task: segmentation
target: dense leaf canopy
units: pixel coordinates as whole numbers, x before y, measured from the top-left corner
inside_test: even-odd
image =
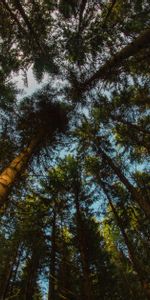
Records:
[[[148,0],[57,0],[0,0],[0,43],[1,47],[0,88],[0,242],[0,300],[10,299],[19,300],[112,300],[150,300],[150,178],[148,167],[150,148],[150,86],[149,77],[150,55],[150,9]],[[28,86],[32,86],[32,76],[37,84],[29,91]],[[20,89],[17,81],[22,82],[24,89]]]

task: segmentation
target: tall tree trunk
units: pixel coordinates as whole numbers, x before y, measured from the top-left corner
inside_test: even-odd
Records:
[[[86,243],[84,234],[83,230],[83,225],[81,213],[80,209],[79,198],[79,193],[78,186],[76,186],[75,191],[75,203],[76,213],[77,227],[77,231],[79,243],[79,248],[81,260],[82,268],[83,272],[84,284],[84,294],[85,300],[91,300],[93,299],[92,292],[92,288],[90,276],[90,271],[87,257],[86,252]]]
[[[128,278],[126,273],[125,270],[124,266],[126,262],[127,258],[129,262],[129,266],[131,265],[131,261],[126,257],[122,250],[118,249],[116,245],[114,243],[116,254],[117,252],[119,263],[120,261],[119,267],[120,275],[122,278],[122,282],[125,288],[125,291],[127,288],[127,298],[129,298],[131,300],[135,300],[135,292],[133,288],[131,282],[130,284],[130,279]]]
[[[24,167],[25,167],[32,156],[36,147],[40,141],[41,137],[41,135],[39,135],[31,140],[30,144],[14,159],[12,161],[7,168],[5,168],[3,172],[0,175],[0,209],[7,201],[7,197],[10,190],[10,189],[21,172]]]
[[[128,252],[134,268],[138,275],[138,277],[141,283],[141,285],[147,297],[147,299],[150,299],[150,290],[148,287],[148,282],[146,282],[147,274],[145,274],[144,270],[135,254],[134,247],[125,230],[123,226],[122,221],[118,214],[116,209],[104,185],[102,183],[102,187],[106,195],[113,213],[117,224],[120,229],[121,233],[123,237],[128,250]]]
[[[146,216],[150,217],[150,205],[143,197],[143,196],[139,190],[132,185],[121,171],[118,166],[115,165],[113,161],[100,146],[98,149],[98,154],[101,155],[104,160],[111,168],[118,177],[120,180],[131,194],[133,200],[138,203],[138,204],[142,209],[144,212]]]
[[[54,208],[53,215],[52,229],[51,244],[51,249],[50,266],[49,283],[48,300],[54,300],[56,299],[55,290],[56,272],[56,240],[56,212]]]
[[[12,295],[13,289],[13,288],[15,285],[16,280],[18,272],[19,267],[20,265],[23,252],[23,244],[22,244],[18,252],[17,259],[16,258],[16,263],[13,270],[12,278],[9,290],[9,295]]]
[[[7,258],[9,259],[9,263],[6,269],[6,271],[3,277],[4,277],[3,280],[3,284],[0,288],[0,300],[5,300],[7,296],[9,291],[10,283],[12,276],[14,267],[16,263],[18,251],[18,244],[12,256],[12,257]]]
[[[5,277],[4,278],[5,280],[4,285],[1,290],[0,300],[5,300],[8,293],[10,282],[12,276],[14,264],[14,262],[12,261],[9,266],[7,270],[7,273]]]
[[[37,252],[35,248],[32,253],[32,255],[30,259],[28,260],[28,264],[26,272],[27,272],[26,284],[24,294],[24,299],[27,300],[33,300],[34,295],[36,291],[36,284],[38,275],[39,261],[40,258],[38,253]]]
[[[70,269],[69,259],[70,255],[68,251],[68,245],[66,240],[66,236],[64,232],[63,212],[61,215],[61,226],[60,224],[61,232],[61,255],[59,267],[59,271],[58,288],[58,293],[61,295],[62,299],[69,300],[71,296],[73,294],[71,289],[72,285]]]
[[[79,83],[79,86],[82,93],[91,87],[97,82],[102,79],[108,79],[112,76],[113,70],[114,69],[122,64],[124,61],[132,56],[136,55],[140,50],[145,48],[149,46],[150,42],[150,29],[145,29],[138,37],[129,44],[122,49],[117,53],[109,60],[107,60],[103,66],[101,66],[99,70],[83,83]]]

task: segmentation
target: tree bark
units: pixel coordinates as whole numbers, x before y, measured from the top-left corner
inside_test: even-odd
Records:
[[[118,177],[120,180],[131,194],[132,198],[141,208],[144,212],[147,217],[149,218],[150,216],[150,205],[143,197],[140,191],[131,184],[121,171],[118,166],[115,165],[113,161],[105,152],[100,146],[98,149],[98,154],[102,156],[102,157],[111,168]]]
[[[81,260],[82,270],[83,270],[84,286],[84,294],[85,300],[92,300],[93,298],[92,291],[92,287],[90,277],[90,273],[89,266],[86,253],[85,237],[84,236],[82,218],[80,209],[79,198],[79,191],[78,182],[77,185],[75,189],[75,203],[76,213],[77,227],[77,231],[79,243],[79,248]]]
[[[24,299],[27,300],[33,300],[34,294],[36,290],[36,284],[38,275],[39,261],[40,258],[38,253],[36,253],[36,249],[34,249],[31,257],[28,261],[27,273],[26,284],[24,294]]]
[[[7,271],[7,273],[5,279],[4,285],[1,291],[0,300],[5,300],[8,292],[11,278],[13,272],[14,262],[11,262],[11,263]]]
[[[113,73],[113,69],[121,65],[124,61],[132,56],[136,55],[139,51],[149,46],[150,44],[150,29],[146,29],[134,40],[129,44],[122,49],[117,53],[110,59],[105,62],[103,66],[101,66],[97,72],[92,75],[89,79],[82,83],[78,83],[80,88],[80,92],[84,92],[88,89],[94,86],[99,80],[104,79],[109,79]]]
[[[18,253],[16,261],[13,272],[11,280],[11,283],[9,289],[9,295],[12,295],[13,289],[13,288],[15,285],[16,280],[18,271],[20,265],[23,252],[23,243],[18,251]]]
[[[8,167],[4,169],[4,170],[0,175],[0,209],[7,201],[7,199],[10,189],[21,172],[24,167],[25,167],[32,156],[35,149],[40,141],[41,137],[41,135],[38,136],[33,138],[28,146],[14,159],[12,161]]]
[[[16,263],[18,252],[18,244],[16,248],[14,251],[13,255],[9,259],[9,263],[7,267],[6,266],[6,271],[4,275],[4,278],[3,283],[4,283],[0,288],[0,300],[5,300],[7,296],[9,291],[10,283],[12,276],[14,267]]]
[[[54,300],[56,299],[55,290],[55,280],[56,272],[55,268],[56,262],[56,215],[55,208],[53,214],[52,231],[52,237],[51,241],[52,241],[51,249],[50,266],[49,283],[48,300]]]

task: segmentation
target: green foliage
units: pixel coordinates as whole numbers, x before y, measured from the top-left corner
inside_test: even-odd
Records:
[[[81,299],[94,300],[127,300],[145,300],[150,298],[150,258],[149,247],[150,225],[149,221],[150,211],[150,177],[148,171],[148,156],[150,148],[149,107],[150,98],[149,89],[149,2],[145,0],[126,1],[68,0],[54,1],[40,0],[24,1],[20,0],[10,1],[2,0],[0,6],[1,43],[0,126],[0,169],[6,171],[0,177],[0,192],[11,174],[17,174],[11,192],[8,184],[8,196],[1,210],[0,221],[0,298],[5,299],[23,300],[62,299],[77,300]],[[48,83],[36,92],[32,86],[33,94],[22,97],[11,79],[27,71],[30,66],[39,85],[48,74]],[[23,168],[17,173],[18,165],[12,166],[11,161],[21,153],[23,148],[26,154],[21,161]],[[25,170],[24,159],[28,158],[29,148],[24,148],[36,139],[39,141],[28,159],[28,171]],[[147,36],[138,48],[135,42],[143,37],[146,31]]]

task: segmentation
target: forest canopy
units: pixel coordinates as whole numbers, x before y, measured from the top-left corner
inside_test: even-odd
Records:
[[[149,0],[0,0],[0,45],[1,49],[0,60],[0,156],[0,300],[128,300],[150,300],[150,181],[149,164],[150,142],[150,30],[150,9]],[[23,82],[24,88],[20,90],[17,80]],[[35,77],[36,87],[32,85],[31,75]],[[32,88],[32,92],[26,92],[29,84]]]

